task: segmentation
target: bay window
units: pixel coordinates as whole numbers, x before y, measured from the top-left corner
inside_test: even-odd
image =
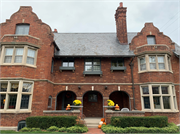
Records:
[[[37,66],[36,65],[37,53],[37,49],[34,48],[26,45],[18,45],[20,46],[16,45],[15,46],[9,45],[4,45],[3,47],[2,45],[2,50],[0,64],[3,65],[25,65],[33,67]]]
[[[1,101],[0,113],[4,113],[19,112],[30,112],[31,110],[32,95],[33,91],[33,82],[31,81],[25,81],[19,80],[21,81],[16,80],[12,80],[10,81],[1,81],[0,89],[1,99],[0,97]]]
[[[145,55],[139,57],[138,60],[139,72],[152,71],[172,71],[171,68],[170,56],[168,54],[154,55],[149,54],[145,54]]]
[[[175,90],[173,85],[169,85],[161,84],[160,85],[156,84],[150,84],[148,85],[144,85],[140,87],[141,99],[142,106],[142,110],[146,111],[155,112],[170,112],[174,111],[174,112],[178,110],[177,108],[177,104]]]

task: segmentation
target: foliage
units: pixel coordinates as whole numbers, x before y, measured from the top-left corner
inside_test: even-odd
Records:
[[[20,130],[22,132],[31,132],[31,128],[29,128],[25,127]]]
[[[159,128],[164,127],[166,127],[168,124],[168,118],[165,116],[156,116],[140,117],[130,117],[126,116],[122,117],[123,116],[119,116],[117,117],[111,117],[111,124],[112,126],[125,128],[126,127],[161,127]]]
[[[52,126],[48,128],[47,131],[58,131],[59,129],[59,128],[55,126]]]
[[[82,104],[83,103],[79,100],[74,100],[73,103],[75,106],[78,106]]]
[[[159,127],[152,127],[146,128],[148,127],[127,127],[125,128],[117,127],[110,125],[102,125],[102,127],[101,128],[104,133],[175,133],[179,132],[179,128],[173,123],[169,123],[167,127],[157,128]]]
[[[65,128],[73,126],[77,123],[76,122],[77,116],[36,116],[34,117],[30,117],[26,118],[26,123],[28,128],[32,128],[34,127],[36,128],[47,129],[52,126],[55,126],[60,128],[63,127],[67,127]]]
[[[111,100],[107,100],[108,104],[108,106],[114,106],[115,105],[113,101]]]
[[[88,128],[86,127],[73,126],[68,128],[67,129],[67,133],[84,133],[88,131]]]
[[[63,127],[61,128],[59,128],[58,131],[61,132],[65,132],[67,128]]]

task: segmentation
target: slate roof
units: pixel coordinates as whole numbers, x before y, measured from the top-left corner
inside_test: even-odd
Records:
[[[59,48],[60,50],[55,53],[55,56],[74,56],[74,57],[78,56],[82,56],[109,57],[130,57],[134,56],[134,52],[129,50],[129,45],[121,45],[118,40],[116,36],[116,33],[54,33],[54,38],[55,42]],[[132,33],[128,33],[128,44],[130,43],[133,37],[137,35],[137,33],[131,32]]]
[[[175,45],[175,49],[174,54],[179,57],[180,55],[180,46],[176,44]]]

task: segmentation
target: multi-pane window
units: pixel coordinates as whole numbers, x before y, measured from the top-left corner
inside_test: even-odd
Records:
[[[147,54],[144,56],[139,57],[139,70],[142,71],[147,71],[145,70],[149,71],[162,70],[166,70],[171,71],[171,67],[170,58],[167,54],[163,55],[149,55]]]
[[[145,57],[141,57],[140,60],[140,70],[146,70],[146,62]]]
[[[23,35],[28,35],[29,33],[29,26],[31,25],[27,24],[21,24],[23,25],[19,24],[17,25],[16,26],[16,33],[14,34]]]
[[[155,37],[156,36],[147,36],[147,44],[156,44]]]
[[[124,64],[123,59],[113,59],[111,65],[111,66],[116,67],[120,67],[124,66]]]
[[[4,112],[9,110],[13,110],[17,111],[22,110],[29,110],[31,109],[30,104],[32,100],[32,94],[33,86],[33,82],[27,82],[23,81],[19,80],[21,81],[1,81],[0,97],[1,103],[0,111]]]
[[[17,65],[22,64],[31,65],[35,65],[36,60],[37,50],[36,50],[24,45],[24,46],[21,47],[17,46],[12,47],[8,46],[9,47],[3,46],[4,53],[4,57],[2,54],[2,61],[1,59],[2,63],[1,64],[9,65],[9,64],[13,65],[14,63],[15,65],[19,64]]]
[[[177,104],[175,91],[174,86],[170,85],[155,85],[151,84],[153,85],[141,86],[141,92],[142,100],[141,98],[142,104],[142,108],[145,109],[150,109],[154,111],[160,110],[161,111],[174,110],[172,111],[177,110]]]
[[[62,67],[74,67],[74,60],[72,59],[70,60],[66,59],[68,60],[63,60],[62,63]]]
[[[85,71],[100,71],[101,69],[100,63],[100,59],[85,59]]]
[[[27,55],[27,59],[26,63],[29,64],[34,65],[35,57],[35,50],[31,49],[28,49]]]

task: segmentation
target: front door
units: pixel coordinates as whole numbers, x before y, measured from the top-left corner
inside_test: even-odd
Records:
[[[83,97],[83,113],[85,116],[86,117],[103,117],[103,101],[102,96],[99,92],[95,91],[90,91],[86,93],[85,93]]]

